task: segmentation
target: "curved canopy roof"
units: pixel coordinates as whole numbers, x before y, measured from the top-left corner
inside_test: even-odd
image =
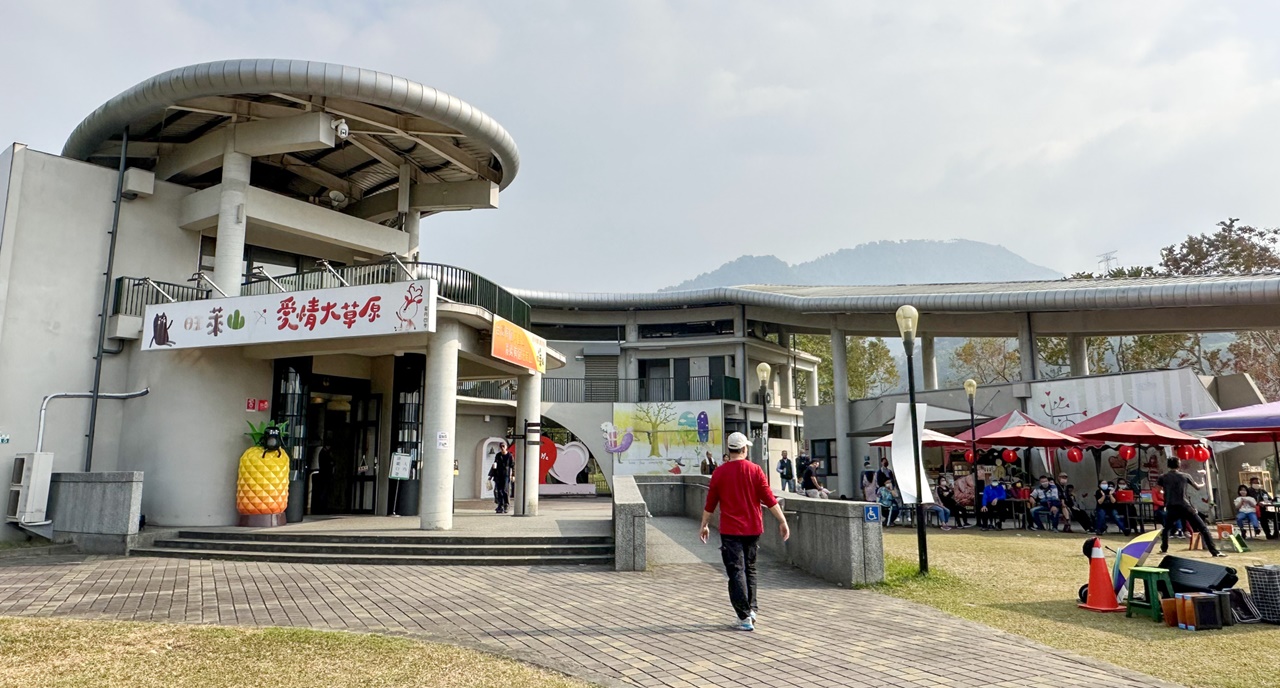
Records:
[[[754,285],[646,293],[581,293],[510,289],[536,308],[619,310],[661,309],[726,304],[754,306],[808,313],[891,313],[908,302],[922,311],[964,313],[1089,310],[1215,306],[1274,306],[1280,303],[1280,274],[1241,276],[1169,277],[1130,279],[1071,279],[1050,281],[876,286],[794,286]]]
[[[492,118],[464,101],[430,87],[385,73],[335,64],[285,59],[246,59],[197,64],[161,73],[119,94],[94,111],[72,132],[63,149],[63,156],[114,165],[118,159],[122,129],[130,127],[129,165],[150,169],[173,146],[189,143],[230,123],[292,116],[321,110],[348,121],[351,137],[332,148],[255,159],[254,185],[305,198],[337,187],[354,200],[396,188],[400,164],[409,163],[416,183],[488,180],[505,188],[519,172],[519,154],[510,134]],[[201,177],[173,179],[197,187],[217,183],[216,172],[204,171]]]

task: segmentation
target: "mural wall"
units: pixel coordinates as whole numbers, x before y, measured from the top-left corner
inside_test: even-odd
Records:
[[[613,455],[614,475],[663,474],[697,474],[708,451],[719,464],[723,452],[723,403],[718,400],[705,401],[634,403],[614,403],[613,408],[613,421],[602,425],[608,452]]]

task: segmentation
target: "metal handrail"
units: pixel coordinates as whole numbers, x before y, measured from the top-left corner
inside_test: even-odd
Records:
[[[530,325],[530,307],[527,302],[487,279],[470,271],[452,266],[435,263],[401,261],[398,257],[390,257],[381,261],[337,267],[324,263],[312,269],[277,277],[255,274],[241,288],[241,295],[264,295],[278,291],[282,293],[347,286],[362,286],[434,278],[439,284],[439,296],[448,301],[478,306],[527,329]],[[136,284],[147,284],[148,278],[121,277],[117,279],[114,314],[142,316],[146,306],[158,302],[130,296],[130,289]],[[208,298],[211,292],[182,285],[165,285],[176,301],[188,301]],[[206,276],[203,281],[213,286]]]

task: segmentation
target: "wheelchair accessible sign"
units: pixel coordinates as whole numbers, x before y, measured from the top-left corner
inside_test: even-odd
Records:
[[[864,505],[864,522],[880,522],[880,509],[879,505]]]

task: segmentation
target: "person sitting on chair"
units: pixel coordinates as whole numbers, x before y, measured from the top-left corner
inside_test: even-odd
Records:
[[[1081,528],[1082,532],[1090,532],[1093,526],[1087,511],[1079,501],[1075,493],[1075,485],[1067,484],[1063,492],[1064,524],[1064,532],[1071,532],[1071,522],[1075,521]]]
[[[892,490],[890,482],[887,480],[881,482],[877,492],[877,499],[883,513],[882,518],[882,524],[886,527],[896,525],[896,521],[899,515],[900,509],[898,501]]]
[[[1007,493],[1003,484],[997,482],[993,482],[986,485],[983,492],[979,517],[979,524],[984,531],[988,531],[994,528],[1003,530],[1004,511],[1007,504]]]
[[[1252,525],[1253,535],[1256,537],[1262,534],[1261,524],[1257,515],[1258,502],[1249,492],[1249,488],[1242,484],[1238,488],[1238,495],[1233,502],[1236,509],[1236,524],[1242,536],[1246,535],[1248,531],[1247,525]]]
[[[1098,489],[1095,493],[1096,508],[1095,513],[1095,534],[1104,535],[1107,530],[1107,520],[1113,520],[1124,535],[1129,535],[1129,530],[1120,512],[1119,512],[1112,487],[1108,481],[1101,481]]]
[[[1278,507],[1274,502],[1273,496],[1267,493],[1262,487],[1260,478],[1255,476],[1250,479],[1249,488],[1249,494],[1257,501],[1258,512],[1266,538],[1271,539],[1276,537],[1275,515]]]
[[[947,531],[951,529],[947,522],[951,519],[952,512],[948,507],[942,504],[936,496],[937,492],[935,489],[935,497],[932,504],[926,505],[926,511],[936,514],[939,520],[939,525],[941,530]],[[933,484],[931,483],[926,487],[933,489]]]
[[[955,499],[955,495],[954,488],[952,484],[952,479],[949,475],[941,478],[936,491],[940,504],[948,510],[955,522],[956,527],[965,528],[969,526],[967,519],[962,508]]]
[[[1047,514],[1050,518],[1050,524],[1054,532],[1058,530],[1061,511],[1061,496],[1056,485],[1055,486],[1048,475],[1042,475],[1039,480],[1039,485],[1031,492],[1031,499],[1037,504],[1031,511],[1035,530],[1047,530],[1041,518]]]

